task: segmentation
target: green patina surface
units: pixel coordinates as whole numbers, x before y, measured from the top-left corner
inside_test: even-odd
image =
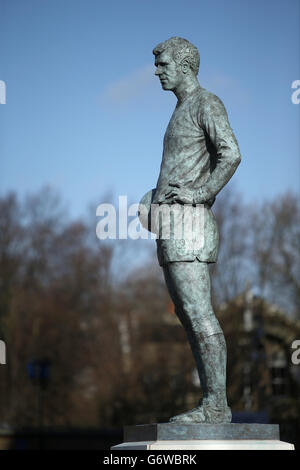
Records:
[[[159,44],[152,52],[155,56],[156,74],[160,80],[163,90],[173,91],[177,98],[177,103],[164,136],[162,161],[156,187],[145,195],[141,201],[146,209],[146,217],[141,217],[142,224],[157,234],[157,252],[159,262],[163,269],[167,287],[175,306],[175,310],[186,332],[197,367],[202,387],[203,397],[198,407],[183,414],[170,418],[171,423],[176,424],[210,423],[219,424],[231,422],[231,411],[227,404],[226,389],[226,345],[223,333],[213,311],[211,303],[211,290],[208,264],[217,260],[219,238],[216,222],[211,209],[217,195],[231,178],[240,162],[241,158],[237,142],[229,123],[227,113],[221,100],[212,93],[200,86],[197,76],[200,62],[198,49],[185,39],[176,37]],[[197,207],[202,206],[203,223],[198,225],[191,238],[186,236],[192,231],[186,219],[179,218],[179,224],[184,228],[182,237],[172,237],[172,229],[170,237],[159,237],[160,229],[150,224],[151,216],[165,205],[172,207],[176,205],[188,205],[194,213],[194,219],[198,217]],[[162,211],[162,224],[166,223]]]

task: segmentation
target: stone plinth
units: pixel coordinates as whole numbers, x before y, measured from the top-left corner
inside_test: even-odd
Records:
[[[279,425],[274,424],[240,423],[216,424],[184,424],[158,423],[156,424],[151,424],[132,426],[125,426],[124,431],[124,442],[111,448],[113,450],[151,450],[155,449],[160,450],[233,450],[294,450],[294,445],[280,441],[279,429]]]

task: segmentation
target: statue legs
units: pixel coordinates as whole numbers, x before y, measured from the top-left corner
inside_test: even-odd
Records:
[[[175,306],[175,311],[186,332],[198,370],[203,394],[203,398],[200,405],[194,409],[170,419],[171,422],[190,423],[222,423],[231,421],[231,411],[227,405],[226,390],[226,344],[222,330],[211,306],[211,291],[209,271],[207,263],[203,263],[197,260],[190,262],[171,262],[164,266],[164,274],[168,290]]]

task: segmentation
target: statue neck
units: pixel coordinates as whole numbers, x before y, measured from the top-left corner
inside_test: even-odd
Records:
[[[176,96],[178,100],[178,105],[182,102],[195,91],[195,90],[200,89],[200,85],[196,76],[190,76],[184,81],[174,90],[173,91]]]

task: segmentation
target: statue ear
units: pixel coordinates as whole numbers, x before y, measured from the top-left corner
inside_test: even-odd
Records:
[[[183,73],[187,73],[189,69],[190,68],[188,59],[184,59],[181,63],[181,68]]]

